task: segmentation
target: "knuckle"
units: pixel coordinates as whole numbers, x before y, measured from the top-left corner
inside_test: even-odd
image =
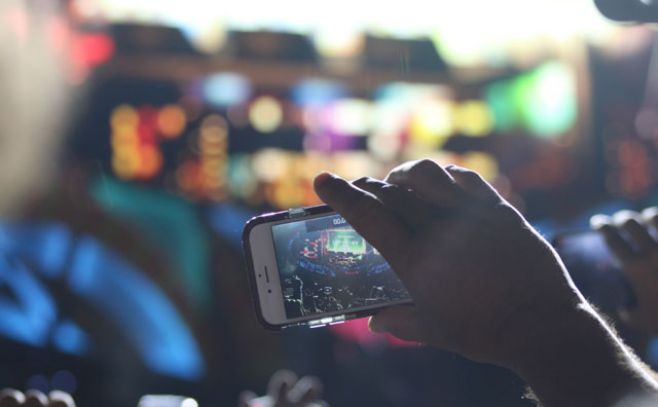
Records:
[[[633,229],[637,230],[638,228],[642,228],[642,226],[638,220],[634,217],[630,217],[622,221],[621,226],[626,229]]]
[[[416,171],[420,171],[435,170],[438,166],[438,165],[435,161],[425,158],[427,159],[422,159],[417,161],[410,167],[410,171],[414,172]]]
[[[361,177],[352,182],[353,184],[357,186],[361,185],[365,185],[372,182],[372,178],[367,176],[362,176],[364,177]]]

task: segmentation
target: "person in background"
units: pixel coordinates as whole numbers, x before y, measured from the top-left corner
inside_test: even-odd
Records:
[[[612,216],[596,215],[590,221],[592,227],[603,235],[610,249],[615,256],[634,293],[635,303],[631,308],[620,310],[619,319],[628,326],[647,335],[658,335],[658,208],[654,207],[645,210],[640,213],[632,211],[620,211]]]

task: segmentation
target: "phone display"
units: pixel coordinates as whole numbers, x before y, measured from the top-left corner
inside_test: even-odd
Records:
[[[628,282],[623,275],[622,271],[616,259],[609,249],[602,235],[594,231],[563,234],[555,238],[553,243],[576,285],[586,298],[594,304],[605,310],[617,310],[623,307],[627,307],[633,304],[633,294]]]
[[[390,305],[410,302],[410,296],[402,283],[381,254],[361,236],[340,216],[326,207],[305,208],[301,214],[284,212],[262,216],[251,220],[245,230],[246,253],[250,268],[257,308],[261,321],[268,327],[278,328],[307,322],[311,325],[323,325],[361,316],[371,315],[377,309]]]
[[[362,307],[405,300],[409,298],[407,291],[384,258],[338,214],[312,219],[274,225],[272,229],[275,250],[287,317],[291,319],[306,316],[338,311],[346,311]]]

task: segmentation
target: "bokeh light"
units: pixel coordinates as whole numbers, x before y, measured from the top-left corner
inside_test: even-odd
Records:
[[[409,132],[412,140],[429,148],[440,148],[450,135],[454,132],[454,126],[453,113],[454,109],[452,103],[443,100],[435,99],[430,99],[421,104],[414,112],[411,120]]]
[[[260,132],[265,133],[271,133],[278,129],[282,125],[283,119],[283,108],[280,102],[276,98],[269,96],[261,96],[253,101],[249,109],[249,117],[251,125]]]
[[[180,106],[174,105],[169,105],[164,107],[159,111],[157,120],[158,128],[160,135],[168,139],[178,138],[184,131],[186,124],[186,115],[184,110]]]
[[[246,103],[250,97],[252,92],[252,86],[249,80],[244,76],[240,74],[231,72],[224,72],[215,74],[210,76],[203,81],[202,90],[204,99],[212,106],[220,108],[225,108]]]
[[[494,127],[493,116],[487,104],[481,101],[474,100],[470,100],[461,103],[456,107],[454,116],[455,126],[458,132],[464,135],[471,136],[486,136],[490,134]]]
[[[332,128],[337,134],[344,135],[367,135],[370,129],[370,125],[372,121],[372,103],[368,101],[360,99],[344,99],[333,104],[330,112],[331,118]]]

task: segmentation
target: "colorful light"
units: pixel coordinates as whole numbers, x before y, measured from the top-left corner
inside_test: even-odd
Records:
[[[249,117],[251,125],[258,131],[262,133],[272,133],[280,127],[283,121],[283,109],[280,102],[272,96],[262,96],[254,100],[249,109]]]
[[[112,166],[115,174],[121,179],[153,179],[163,167],[164,159],[157,143],[157,128],[159,116],[158,112],[151,107],[143,107],[138,110],[129,105],[120,105],[114,109],[110,116],[112,156]]]
[[[251,95],[252,91],[252,87],[250,81],[244,76],[240,74],[229,72],[215,74],[209,77],[203,82],[203,98],[211,105],[220,108],[225,108],[246,103]]]
[[[325,105],[346,96],[348,91],[343,84],[337,81],[312,78],[303,80],[296,84],[291,91],[291,97],[294,103],[300,107],[319,106]]]
[[[455,127],[461,134],[469,136],[480,137],[489,135],[493,129],[494,125],[493,120],[493,115],[487,104],[481,101],[473,100],[463,102],[456,107],[454,114]]]
[[[487,180],[493,180],[499,173],[498,160],[490,154],[482,152],[471,152],[463,155],[459,161],[459,164],[464,167],[478,172],[484,178]]]
[[[373,112],[373,107],[372,103],[361,99],[344,99],[332,105],[330,113],[330,125],[335,132],[341,135],[366,135],[370,130]]]
[[[157,121],[157,127],[161,136],[166,139],[173,139],[179,137],[185,129],[187,120],[185,111],[180,106],[174,105],[169,105],[164,107],[158,112]]]
[[[228,166],[228,125],[224,117],[217,115],[210,115],[203,120],[200,131],[198,143],[200,154],[200,169],[199,174],[201,187],[206,197],[213,200],[218,201],[224,199],[226,195],[226,182]]]
[[[264,149],[254,153],[252,160],[253,172],[260,181],[265,182],[273,182],[284,177],[288,174],[288,170],[290,159],[289,153],[276,149]]]
[[[562,63],[558,62],[549,62],[530,72],[512,80],[499,82],[490,86],[487,92],[487,102],[492,111],[496,129],[503,132],[520,127],[539,137],[546,138],[554,138],[562,135],[575,125],[578,113],[578,102],[575,78],[572,70]]]
[[[528,91],[525,100],[527,124],[531,131],[541,137],[551,137],[563,134],[575,124],[578,111],[575,79],[572,71],[563,64],[555,62],[545,64],[532,73],[532,86]]]
[[[414,142],[425,146],[429,148],[440,148],[452,134],[454,129],[453,118],[453,107],[450,102],[436,99],[432,99],[421,104],[413,114],[409,128],[410,137]]]

